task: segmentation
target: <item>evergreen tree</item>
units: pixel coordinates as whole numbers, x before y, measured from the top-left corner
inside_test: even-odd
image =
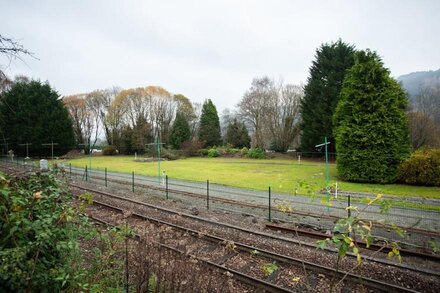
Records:
[[[388,183],[396,180],[398,164],[408,156],[410,148],[406,112],[408,102],[406,94],[401,88],[397,81],[392,78],[388,69],[384,68],[380,57],[375,53],[367,50],[358,52],[355,58],[355,64],[348,72],[344,80],[341,92],[341,97],[336,110],[334,118],[336,146],[338,154],[337,161],[338,174],[342,178],[350,181]]]
[[[242,123],[241,134],[241,144],[236,146],[241,148],[245,147],[250,148],[251,146],[251,138],[249,134],[248,130],[244,123]]]
[[[136,121],[136,123],[133,128],[132,130],[132,134],[131,136],[133,141],[131,142],[133,150],[134,151],[138,153],[144,153],[146,146],[147,143],[153,140],[151,126],[151,125],[143,116],[139,116]],[[126,137],[130,137],[129,133]]]
[[[210,99],[209,99],[204,102],[200,119],[199,134],[199,140],[204,141],[207,147],[213,146],[217,146],[221,144],[221,139],[220,124],[218,114],[215,106]]]
[[[232,123],[229,124],[226,132],[225,143],[230,144],[234,147],[239,148],[248,147],[249,149],[250,145],[250,137],[247,129],[244,124],[237,121],[237,119],[234,119]]]
[[[335,43],[321,45],[316,52],[315,58],[310,69],[310,75],[304,90],[305,95],[301,102],[301,108],[302,122],[300,126],[302,132],[301,141],[301,150],[304,152],[316,152],[315,145],[322,143],[325,137],[331,142],[330,146],[330,151],[334,151],[334,144],[332,118],[338,101],[343,80],[347,70],[353,66],[354,62],[354,47],[339,40]]]
[[[134,141],[133,136],[134,138],[134,133],[133,129],[129,126],[127,124],[121,131],[120,137],[119,148],[120,153],[128,155],[134,153]]]
[[[26,155],[25,148],[19,145],[27,142],[32,143],[29,149],[30,155],[51,155],[51,148],[43,146],[41,144],[54,142],[59,144],[54,149],[54,154],[59,155],[64,154],[72,148],[74,143],[74,136],[71,119],[58,93],[50,87],[48,83],[42,83],[39,81],[28,81],[24,80],[16,83],[7,91],[0,96],[0,129],[2,138],[9,138],[9,146],[8,148],[21,155]]]
[[[189,124],[185,116],[182,112],[176,112],[176,117],[173,124],[171,129],[170,134],[169,142],[174,149],[180,149],[183,142],[184,142],[190,139],[191,135]]]

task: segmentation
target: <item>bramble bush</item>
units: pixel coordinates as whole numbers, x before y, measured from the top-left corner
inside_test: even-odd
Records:
[[[400,164],[398,171],[398,177],[400,181],[407,184],[420,185],[436,186],[440,186],[440,149],[424,149],[416,151],[412,154],[410,158]]]
[[[80,277],[80,270],[76,270],[78,264],[76,260],[79,255],[79,245],[77,240],[79,231],[77,227],[78,218],[75,209],[71,206],[72,195],[61,189],[57,181],[52,175],[42,174],[36,174],[26,178],[9,180],[4,177],[0,177],[0,230],[2,231],[0,239],[0,292],[20,292],[24,291],[41,292],[58,292],[72,286],[76,279]]]

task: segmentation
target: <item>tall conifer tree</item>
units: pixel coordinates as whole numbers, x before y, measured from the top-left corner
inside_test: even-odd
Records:
[[[388,69],[384,68],[381,60],[377,54],[368,50],[357,52],[355,64],[348,72],[344,80],[340,99],[334,117],[336,146],[338,154],[337,161],[338,175],[348,181],[387,183],[396,181],[398,164],[409,155],[410,147],[406,113],[408,102],[406,94],[401,88],[397,81],[392,78]]]
[[[33,156],[38,155],[51,155],[51,147],[42,146],[42,144],[53,142],[58,144],[54,149],[55,155],[59,155],[64,154],[72,148],[74,143],[74,136],[71,118],[58,93],[47,83],[43,83],[34,80],[30,81],[25,80],[16,83],[7,91],[0,96],[0,137],[9,138],[9,149],[21,155],[26,155],[25,148],[19,145],[25,143],[33,143],[29,148],[29,154]]]
[[[188,121],[186,119],[184,114],[180,112],[176,112],[176,117],[171,128],[169,141],[173,148],[176,149],[180,149],[182,143],[190,139],[191,135],[191,133]]]
[[[199,139],[205,142],[205,146],[209,147],[212,146],[216,146],[221,145],[221,137],[220,124],[218,114],[215,106],[210,99],[209,99],[204,102],[200,119],[199,134]]]
[[[324,136],[331,142],[329,150],[334,151],[333,127],[332,119],[339,97],[343,80],[347,70],[353,66],[355,47],[339,40],[337,42],[329,44],[323,44],[316,52],[315,59],[312,63],[308,80],[304,90],[305,95],[301,102],[301,108],[302,122],[300,127],[302,132],[301,139],[301,150],[304,152],[316,152],[314,145],[324,142]]]

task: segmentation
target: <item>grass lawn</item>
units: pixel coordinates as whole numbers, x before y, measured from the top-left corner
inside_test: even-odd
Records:
[[[325,164],[313,161],[302,161],[300,166],[296,160],[276,159],[263,160],[228,158],[188,158],[174,161],[161,161],[161,170],[165,170],[167,175],[172,178],[196,181],[205,181],[209,178],[209,182],[252,189],[265,190],[270,186],[274,192],[294,193],[295,189],[300,193],[305,193],[306,189],[297,187],[300,181],[304,181],[313,186],[317,190],[325,188]],[[413,186],[397,184],[374,184],[352,183],[339,181],[337,177],[336,164],[329,164],[331,183],[338,182],[338,189],[347,191],[360,192],[366,192],[407,196],[417,196],[435,198],[440,198],[440,188],[434,187]],[[94,156],[92,160],[92,169],[102,169],[106,168],[110,171],[132,173],[153,176],[157,176],[157,162],[136,162],[133,156]],[[83,157],[69,161],[73,166],[84,167],[89,164],[89,157]]]

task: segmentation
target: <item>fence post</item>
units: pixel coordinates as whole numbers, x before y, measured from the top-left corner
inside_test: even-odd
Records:
[[[88,173],[87,164],[85,167],[85,176],[87,182],[88,180]]]
[[[107,187],[107,168],[105,168],[105,187]]]
[[[268,211],[269,215],[269,219],[270,223],[272,221],[271,216],[271,188],[269,185],[268,192],[269,196],[269,200],[268,204],[269,212]]]
[[[69,167],[70,177],[72,174],[72,165],[73,164],[69,163]]]
[[[348,209],[347,208],[348,217],[351,217],[351,208],[350,210],[351,202],[350,204],[351,199],[351,195],[349,193],[348,196],[347,201],[348,201],[347,205]]]
[[[168,182],[168,176],[167,174],[165,178],[166,182],[166,198],[168,201],[169,197]]]
[[[134,170],[132,173],[132,192],[134,192]]]
[[[209,180],[207,180],[207,210],[209,210]]]

